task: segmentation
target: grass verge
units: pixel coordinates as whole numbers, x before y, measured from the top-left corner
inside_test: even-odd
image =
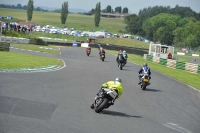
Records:
[[[43,52],[51,54],[59,54],[58,47],[52,46],[53,45],[45,46],[30,44],[13,44],[11,45],[15,48],[18,48],[27,50],[31,50],[36,51]]]
[[[42,66],[55,65],[60,66],[62,65],[62,61],[57,59],[50,58],[38,56],[28,55],[29,54],[24,54],[13,52],[7,52],[1,51],[0,54],[0,68],[2,69],[6,69],[23,68],[37,68]]]

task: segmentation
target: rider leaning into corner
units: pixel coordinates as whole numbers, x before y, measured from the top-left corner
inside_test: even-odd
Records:
[[[119,77],[117,78],[113,81],[109,81],[103,84],[102,85],[102,86],[99,92],[98,91],[96,98],[95,96],[95,100],[97,98],[99,93],[101,92],[102,88],[106,88],[112,90],[116,90],[118,94],[117,98],[116,99],[120,98],[121,94],[122,94],[124,89],[123,88],[122,83],[122,79]],[[94,102],[91,106],[91,109],[95,108],[94,107]],[[114,105],[114,101],[112,104],[111,102],[109,106],[112,105]]]
[[[138,84],[142,83],[141,82],[141,77],[145,74],[143,73],[147,73],[149,77],[149,81],[151,78],[151,73],[150,69],[147,64],[148,63],[144,63],[142,68],[140,69],[138,73],[139,73],[139,83]]]

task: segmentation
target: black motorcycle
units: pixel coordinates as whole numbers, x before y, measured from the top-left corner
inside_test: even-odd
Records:
[[[116,90],[111,90],[106,88],[102,88],[98,95],[95,97],[94,105],[94,109],[96,113],[100,113],[103,109],[107,108],[112,105],[113,105],[116,98],[117,98],[118,94]]]
[[[148,85],[150,85],[150,81],[149,83],[150,78],[148,74],[144,74],[142,75],[143,74],[139,75],[141,77],[141,81],[140,85],[143,91],[144,90],[145,90]]]

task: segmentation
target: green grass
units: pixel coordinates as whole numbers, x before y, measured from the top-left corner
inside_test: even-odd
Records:
[[[105,29],[112,33],[119,33],[119,30],[124,31],[126,25],[127,24],[123,23],[123,19],[119,18],[106,18],[102,17],[100,21],[100,26],[98,27],[94,27],[94,16],[83,15],[79,14],[68,14],[66,25],[67,27],[72,28],[72,27],[78,30],[82,28],[86,29],[84,30],[89,30],[93,29],[99,31],[97,30],[101,30]],[[42,26],[49,25],[57,26],[61,27],[65,26],[60,22],[60,13],[34,11],[33,13],[33,17],[32,21]],[[96,41],[100,43],[111,44],[133,47],[142,48],[142,47],[147,48],[149,47],[147,43],[135,40],[133,40],[129,38],[119,38],[115,39],[111,38],[106,38],[104,39],[99,39]],[[77,41],[86,41],[86,37],[78,37],[66,35],[56,34],[50,34],[39,32],[34,32],[33,37],[42,37],[40,36],[54,38],[66,39],[70,42]],[[12,9],[0,8],[0,15],[6,16],[10,15],[20,20],[26,20],[27,18],[26,10]]]
[[[146,62],[148,63],[148,65],[151,69],[163,74],[170,77],[175,79],[183,83],[187,84],[200,90],[200,82],[196,79],[199,79],[200,77],[200,75],[199,74],[195,74],[188,72],[184,70],[180,70],[166,67],[167,66],[162,66],[162,65],[147,61],[148,60],[143,59],[143,56],[136,55],[130,54],[128,54],[129,58],[128,57],[128,61],[130,61],[142,66],[143,63]],[[107,52],[117,55],[118,51],[106,50]],[[152,75],[153,77],[153,74]]]
[[[142,48],[149,49],[149,44],[141,41],[135,40],[128,38],[106,38],[102,39],[98,39],[98,41],[99,43],[112,44],[123,46],[134,47],[138,48]]]
[[[75,28],[79,30],[82,28],[83,28],[86,30],[90,30],[92,29],[97,30],[101,30],[105,29],[111,32],[112,33],[116,33],[120,30],[122,30],[124,31],[125,24],[123,23],[123,19],[117,18],[101,18],[99,27],[94,27],[94,16],[83,15],[77,14],[68,14],[67,20],[66,22],[66,26],[70,28]],[[33,11],[33,14],[32,21],[42,26],[49,25],[57,26],[61,27],[65,26],[61,23],[60,17],[60,13],[47,12]],[[20,20],[27,20],[27,15],[26,10],[13,9],[1,8],[0,9],[0,15],[5,16],[12,16]]]
[[[0,51],[0,68],[2,69],[6,69],[23,68],[37,68],[42,66],[55,65],[60,66],[62,65],[62,61],[57,59],[50,58],[38,56],[28,55],[29,54],[24,54],[13,52],[8,52]]]
[[[179,60],[177,61],[184,62],[190,62],[190,59],[182,57],[177,59]]]
[[[15,48],[18,48],[27,50],[31,50],[36,51],[45,52],[51,54],[59,54],[58,47],[50,45],[51,46],[45,46],[30,44],[13,44],[11,45]]]

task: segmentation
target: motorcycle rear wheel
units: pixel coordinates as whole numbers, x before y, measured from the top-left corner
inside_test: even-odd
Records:
[[[103,101],[95,110],[96,113],[100,113],[108,104],[109,100],[106,98],[104,98]]]

